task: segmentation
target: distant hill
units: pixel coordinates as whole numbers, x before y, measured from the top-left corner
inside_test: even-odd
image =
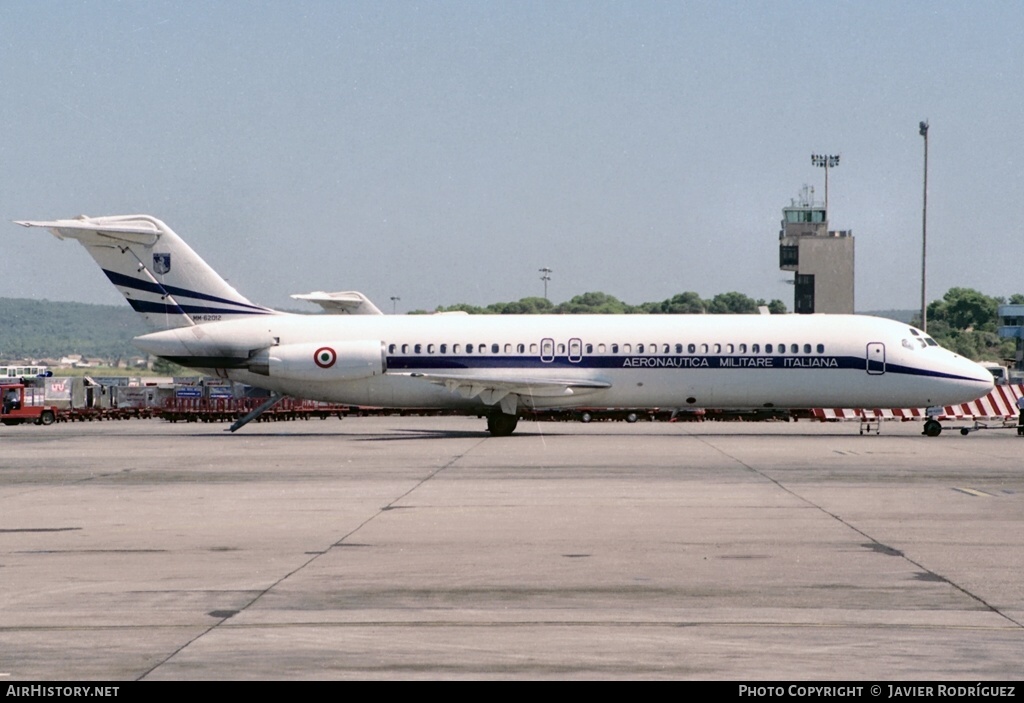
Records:
[[[0,298],[0,360],[55,358],[70,354],[80,354],[87,358],[117,359],[141,355],[140,351],[131,344],[132,338],[148,331],[138,315],[127,306],[115,306],[10,298]]]

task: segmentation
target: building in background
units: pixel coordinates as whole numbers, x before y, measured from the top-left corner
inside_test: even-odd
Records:
[[[800,197],[792,200],[790,206],[783,208],[782,227],[779,233],[780,248],[779,265],[782,270],[794,272],[794,312],[803,314],[818,313],[854,313],[854,241],[852,230],[829,231],[826,204],[814,201],[812,188],[805,186]]]

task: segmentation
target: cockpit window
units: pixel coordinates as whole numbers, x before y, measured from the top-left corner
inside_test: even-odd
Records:
[[[925,339],[926,343],[930,346],[939,346],[938,344],[933,338],[929,337],[925,337]]]

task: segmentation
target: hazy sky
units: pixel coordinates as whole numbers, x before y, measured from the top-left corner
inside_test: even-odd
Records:
[[[561,0],[498,2],[152,2],[0,0],[0,296],[107,303],[123,301],[79,245],[11,224],[11,220],[140,213],[159,216],[243,293],[260,304],[305,308],[287,295],[315,290],[361,290],[387,311],[399,295],[398,312],[461,302],[484,304],[542,294],[539,267],[554,268],[548,296],[555,302],[596,289],[637,304],[693,289],[705,297],[731,290],[792,305],[793,290],[777,267],[780,211],[808,183],[824,199],[824,171],[810,165],[811,152],[841,154],[841,165],[830,172],[831,227],[856,234],[856,309],[915,308],[920,300],[923,145],[917,123],[929,119],[929,295],[934,299],[953,286],[970,286],[994,296],[1024,291],[1024,138],[1024,2],[795,2],[610,2]]]

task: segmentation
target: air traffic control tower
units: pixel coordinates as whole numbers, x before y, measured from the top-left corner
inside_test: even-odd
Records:
[[[800,197],[792,200],[790,206],[783,208],[782,228],[779,233],[779,265],[782,270],[795,272],[794,312],[803,314],[816,313],[854,313],[854,241],[852,230],[829,231],[826,205],[813,200],[813,189],[805,186]]]

